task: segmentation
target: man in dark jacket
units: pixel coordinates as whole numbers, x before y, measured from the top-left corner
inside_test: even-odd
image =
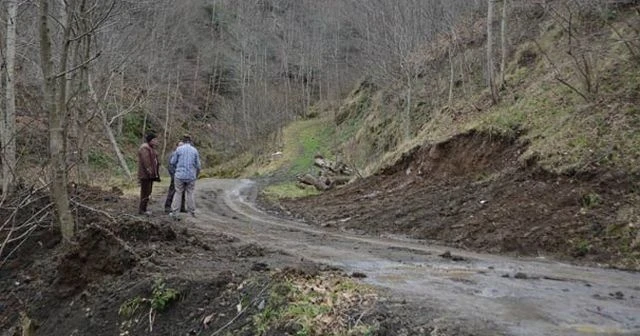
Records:
[[[152,192],[153,181],[160,182],[159,171],[159,165],[158,156],[155,148],[159,144],[155,134],[151,133],[146,135],[145,139],[145,143],[140,146],[138,153],[138,178],[141,186],[140,195],[139,214],[151,215],[151,212],[147,209],[150,196]]]
[[[175,165],[171,164],[171,161],[176,154],[177,148],[184,144],[181,140],[177,145],[175,150],[171,153],[169,160],[168,171],[171,178],[167,196],[165,203],[165,213],[171,212],[171,206],[175,192],[175,182],[174,178],[176,167]],[[180,212],[186,212],[185,208],[184,193],[182,195],[182,204]]]

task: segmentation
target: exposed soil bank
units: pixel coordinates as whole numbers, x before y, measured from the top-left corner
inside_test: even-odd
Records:
[[[285,209],[314,223],[374,234],[406,234],[414,238],[434,240],[457,247],[480,251],[528,256],[553,256],[560,259],[600,263],[630,269],[640,269],[640,211],[639,178],[620,172],[595,172],[566,175],[556,175],[539,170],[533,161],[523,162],[518,159],[527,146],[515,140],[471,132],[442,143],[417,149],[407,154],[395,165],[376,175],[319,196],[283,202]]]

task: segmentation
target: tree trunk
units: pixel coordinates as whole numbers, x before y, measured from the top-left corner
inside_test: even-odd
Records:
[[[77,132],[77,148],[79,153],[77,162],[80,180],[89,183],[92,181],[90,172],[89,161],[89,150],[90,144],[88,135],[91,133],[91,121],[94,117],[86,113],[88,112],[83,109],[74,115],[78,118],[70,121],[76,125]],[[80,63],[91,58],[91,51],[93,40],[92,36],[86,36],[80,44],[82,48],[82,53],[77,55],[78,59],[78,63]],[[80,79],[78,85],[79,92],[88,92],[89,70],[88,66],[83,66],[80,71]]]
[[[167,80],[166,102],[165,100],[165,103],[166,104],[165,109],[165,121],[163,133],[163,145],[161,153],[161,158],[164,158],[166,150],[167,144],[168,133],[170,114],[171,107],[170,106],[171,85],[170,74]]]
[[[495,84],[494,76],[493,55],[493,36],[492,31],[493,15],[495,0],[488,0],[487,21],[487,72],[488,84],[490,91],[493,104],[497,103],[497,94]]]
[[[455,72],[454,72],[453,51],[453,46],[454,42],[452,41],[451,40],[451,45],[449,49],[449,53],[450,73],[449,85],[448,100],[448,105],[451,110],[452,107],[453,96],[454,78]]]
[[[124,103],[124,88],[125,86],[124,75],[126,68],[123,66],[120,73],[120,92],[119,96],[120,104],[118,104],[119,107],[117,113],[120,114],[120,106],[124,106],[123,101]],[[120,138],[123,134],[124,120],[124,115],[122,115],[117,118],[116,127],[116,135]]]
[[[405,114],[403,119],[403,123],[404,139],[405,141],[409,140],[410,136],[410,125],[412,97],[412,82],[411,75],[407,72],[407,90],[406,105]]]
[[[241,86],[240,84],[241,92],[242,114],[243,123],[246,139],[250,139],[249,121],[248,119],[246,85],[247,83],[247,76],[246,63],[244,51],[241,51],[240,54],[240,74]]]
[[[192,96],[194,100],[197,99],[197,85],[199,77],[200,57],[199,52],[196,56],[196,64],[193,82],[193,91]]]
[[[1,127],[3,129],[1,142],[3,150],[2,152],[3,172],[2,189],[5,196],[12,191],[15,179],[16,158],[15,127],[15,83],[14,79],[15,69],[16,37],[17,4],[15,0],[7,0],[7,25],[6,48],[6,101],[5,112]]]
[[[65,86],[65,76],[55,75],[54,70],[48,18],[50,14],[48,0],[39,0],[40,25],[39,29],[41,66],[44,79],[45,102],[49,117],[49,144],[51,173],[51,197],[56,207],[58,221],[64,241],[68,242],[72,239],[75,230],[74,223],[70,210],[67,186],[67,173],[65,155],[65,129],[64,124]],[[70,26],[67,17],[67,22],[65,22],[63,48],[60,60],[60,70],[66,71],[66,60],[69,43]],[[58,97],[63,97],[56,102],[57,88],[61,91]]]
[[[501,53],[500,76],[500,87],[504,86],[505,80],[505,71],[506,65],[507,49],[506,32],[507,10],[507,4],[508,0],[503,0],[502,14],[501,21]]]

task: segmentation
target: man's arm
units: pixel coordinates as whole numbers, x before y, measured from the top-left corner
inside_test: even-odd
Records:
[[[199,175],[201,170],[201,163],[199,153],[196,149],[195,161],[196,171],[196,179]]]
[[[178,160],[179,156],[179,150],[176,150],[172,155],[170,158],[170,160],[169,164],[175,168],[177,165]]]
[[[174,151],[170,156],[169,163],[167,168],[170,175],[172,176],[175,174],[176,164],[171,162],[175,161],[174,160],[175,155],[176,157],[176,151]]]

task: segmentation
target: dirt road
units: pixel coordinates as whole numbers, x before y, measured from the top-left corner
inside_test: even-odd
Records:
[[[356,272],[367,275],[363,281],[389,290],[393,296],[407,301],[417,307],[416,316],[420,316],[419,306],[437,311],[438,321],[444,326],[459,323],[472,323],[505,335],[640,335],[640,274],[608,269],[581,267],[545,260],[517,259],[459,251],[401,237],[370,237],[358,236],[332,229],[321,229],[298,222],[281,219],[260,210],[254,205],[257,193],[257,185],[251,180],[208,180],[199,181],[197,199],[199,213],[197,218],[186,220],[204,231],[222,231],[238,238],[309,260],[339,267],[350,273]]]

